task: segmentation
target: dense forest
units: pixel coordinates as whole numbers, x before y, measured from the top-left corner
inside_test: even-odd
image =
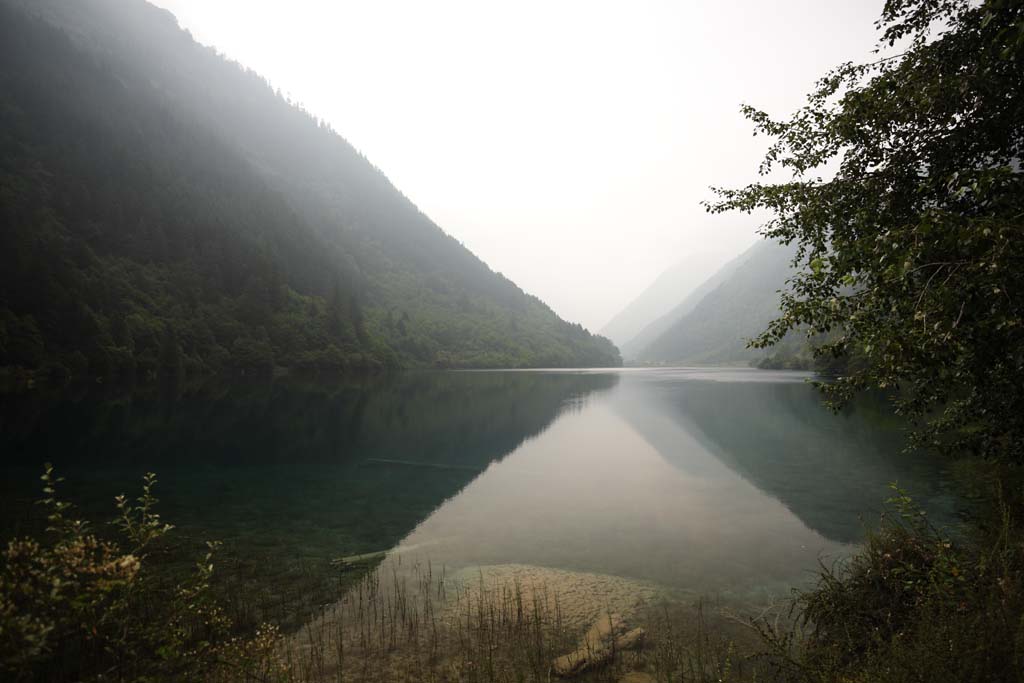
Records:
[[[49,376],[196,374],[274,367],[333,373],[391,367],[606,366],[621,362],[613,344],[557,317],[547,306],[495,272],[429,220],[376,169],[329,127],[276,93],[263,79],[194,42],[169,14],[138,0],[0,1],[0,362],[0,367]]]

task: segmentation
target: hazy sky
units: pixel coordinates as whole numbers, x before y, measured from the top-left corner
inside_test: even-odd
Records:
[[[780,116],[799,106],[815,79],[836,63],[870,57],[881,0],[718,0],[662,2],[424,0],[364,0],[357,2],[314,0],[154,0],[174,13],[197,40],[256,70],[342,134],[440,226],[527,291],[542,298],[562,316],[597,330],[664,270],[690,253],[706,253],[709,262],[723,262],[753,242],[758,221],[746,216],[708,216],[698,202],[711,196],[708,185],[735,185],[754,179],[765,142],[737,112],[744,101]]]

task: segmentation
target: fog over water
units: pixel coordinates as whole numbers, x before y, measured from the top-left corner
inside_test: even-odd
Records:
[[[432,2],[318,2],[311,0],[153,0],[173,13],[196,38],[260,73],[353,143],[426,213],[488,263],[567,318],[597,330],[665,269],[688,257],[709,272],[754,241],[758,216],[709,217],[698,203],[710,197],[708,185],[735,185],[752,180],[765,145],[738,112],[745,101],[782,116],[798,106],[814,80],[838,62],[869,58],[882,0],[800,0],[721,2],[552,2],[482,3],[463,0]]]

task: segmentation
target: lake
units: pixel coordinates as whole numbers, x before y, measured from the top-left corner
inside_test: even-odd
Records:
[[[51,395],[41,392],[2,397],[0,434],[5,470],[0,511],[5,532],[27,529],[42,463],[50,460],[64,478],[63,493],[91,517],[112,517],[114,494],[135,492],[144,471],[158,472],[161,513],[187,537],[220,539],[255,572],[282,559],[325,567],[335,558],[387,550],[414,552],[453,572],[482,566],[525,565],[623,577],[665,587],[748,600],[782,593],[807,581],[818,562],[840,558],[856,545],[898,480],[939,521],[953,521],[958,503],[939,460],[902,452],[905,433],[877,402],[866,401],[838,417],[825,409],[805,373],[755,370],[682,368],[575,371],[422,372],[371,381],[330,384],[285,380],[120,391],[94,386]]]

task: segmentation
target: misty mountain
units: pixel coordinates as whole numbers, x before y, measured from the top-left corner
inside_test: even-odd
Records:
[[[635,359],[652,343],[691,311],[712,291],[732,276],[734,272],[750,258],[754,248],[751,248],[729,261],[696,287],[681,290],[676,293],[674,304],[666,313],[650,322],[629,339],[619,345],[624,358]]]
[[[706,255],[690,255],[662,273],[639,295],[617,314],[600,330],[600,334],[609,338],[625,352],[624,347],[649,325],[669,313],[679,302],[681,297],[686,295],[708,278],[716,270],[711,264],[715,259]]]
[[[390,366],[518,367],[619,364],[618,352],[609,341],[560,319],[546,305],[494,271],[424,215],[333,129],[277,94],[264,79],[193,41],[169,13],[137,0],[0,0],[0,365],[93,375],[165,369],[207,372],[233,367],[282,365],[319,371]]]
[[[755,361],[765,356],[764,351],[746,348],[747,340],[759,334],[779,313],[779,293],[792,273],[793,248],[762,240],[723,268],[688,297],[671,313],[656,324],[665,326],[664,331],[652,330],[656,335],[648,344],[634,354],[638,361],[648,363],[699,364],[743,363]]]

